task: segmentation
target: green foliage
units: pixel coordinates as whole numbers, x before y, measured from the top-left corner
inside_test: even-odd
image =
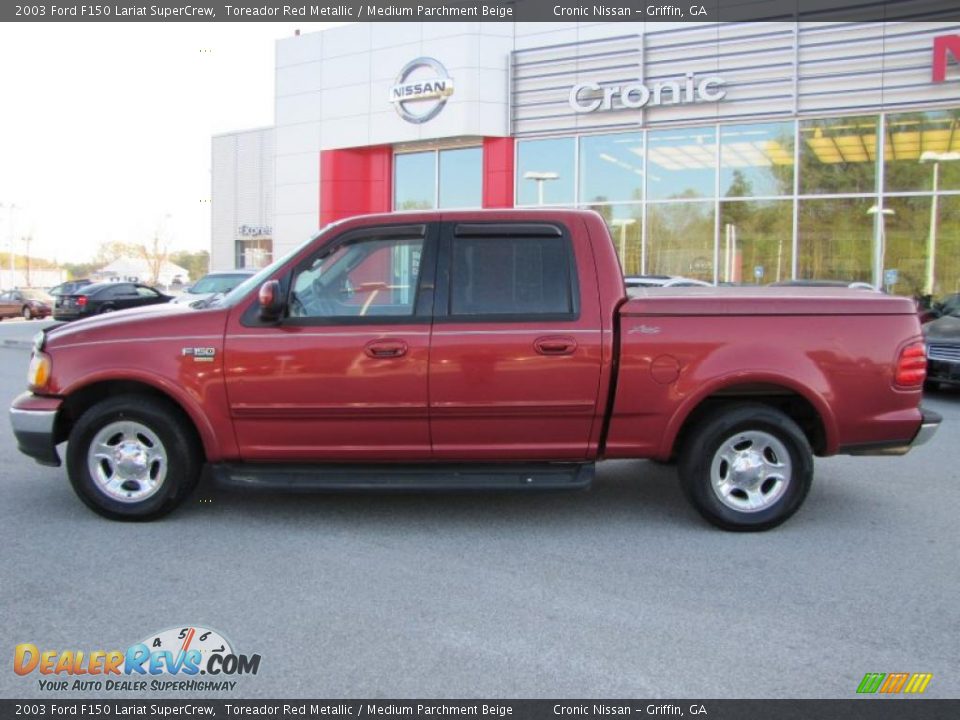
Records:
[[[184,268],[188,271],[190,278],[190,282],[195,282],[208,273],[209,269],[210,255],[208,251],[200,251],[196,252],[184,251],[178,251],[170,254],[170,261]]]

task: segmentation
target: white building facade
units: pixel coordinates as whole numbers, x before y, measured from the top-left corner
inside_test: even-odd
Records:
[[[210,264],[211,271],[231,269],[239,267],[262,267],[272,260],[274,199],[275,133],[274,128],[261,128],[214,136],[212,140],[212,240]]]
[[[271,249],[276,257],[301,243],[327,223],[353,214],[422,208],[557,206],[593,208],[607,219],[626,274],[682,274],[715,282],[768,282],[793,278],[864,280],[903,294],[943,294],[960,290],[960,28],[951,23],[542,23],[359,23],[277,41],[273,184],[261,167],[259,196],[229,174],[230,161],[218,162],[218,147],[245,134],[214,138],[214,265],[240,264],[238,227],[269,206]]]

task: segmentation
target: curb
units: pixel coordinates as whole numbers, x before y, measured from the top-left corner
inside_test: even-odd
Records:
[[[2,342],[2,347],[15,348],[31,349],[33,344],[33,340],[5,339]]]

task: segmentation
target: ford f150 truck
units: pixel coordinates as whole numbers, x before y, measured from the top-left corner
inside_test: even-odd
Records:
[[[207,306],[164,306],[120,312],[51,329],[37,338],[29,372],[29,391],[14,401],[10,418],[21,450],[45,465],[60,465],[57,445],[65,441],[68,477],[81,500],[101,515],[117,519],[151,519],[173,510],[193,490],[205,465],[218,481],[240,486],[285,489],[582,488],[590,484],[596,462],[605,458],[647,458],[676,463],[684,492],[704,518],[725,529],[756,530],[776,526],[797,511],[811,487],[814,455],[903,453],[932,436],[941,418],[919,408],[927,358],[912,301],[868,291],[843,289],[690,287],[639,291],[628,297],[612,241],[602,218],[593,212],[490,210],[365,216],[340,222]]]

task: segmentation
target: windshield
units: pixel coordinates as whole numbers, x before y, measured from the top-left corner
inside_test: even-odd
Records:
[[[187,291],[191,294],[222,293],[228,292],[238,285],[245,278],[249,276],[246,274],[232,274],[230,275],[208,275],[200,280]]]
[[[260,270],[238,285],[222,298],[214,298],[213,302],[221,306],[232,306],[244,298],[253,288],[257,288],[282,266],[298,253],[313,242],[331,226],[329,225],[312,237],[308,239],[292,250],[266,267]],[[213,303],[208,301],[207,306]]]

